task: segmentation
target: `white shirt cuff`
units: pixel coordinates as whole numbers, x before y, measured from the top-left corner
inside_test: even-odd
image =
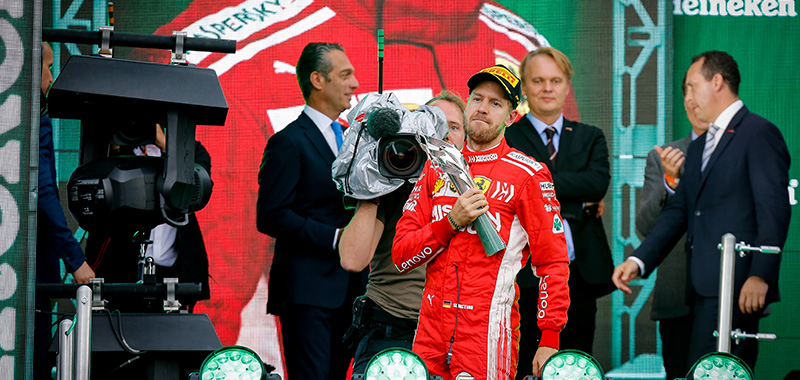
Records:
[[[335,250],[337,249],[338,240],[340,235],[339,233],[341,229],[339,228],[338,227],[335,231],[332,248]]]
[[[631,260],[635,262],[638,265],[639,269],[639,275],[642,276],[644,275],[645,271],[645,269],[643,261],[637,257],[633,256],[629,256],[627,259],[627,260]]]
[[[663,184],[665,188],[670,195],[674,195],[675,194],[675,190],[674,190],[668,186],[667,181],[666,183],[666,178],[663,179]]]

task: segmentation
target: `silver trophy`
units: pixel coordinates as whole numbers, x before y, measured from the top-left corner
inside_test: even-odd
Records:
[[[476,187],[468,166],[461,153],[456,147],[445,141],[432,137],[417,134],[417,139],[420,144],[427,154],[431,162],[436,170],[447,174],[450,181],[460,195],[472,188]],[[487,256],[491,256],[507,247],[495,229],[493,224],[487,214],[482,214],[473,222]]]

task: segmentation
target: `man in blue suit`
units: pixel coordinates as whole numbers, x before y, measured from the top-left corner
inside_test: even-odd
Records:
[[[709,51],[694,57],[686,77],[686,100],[698,121],[710,123],[708,131],[689,145],[684,171],[674,195],[648,236],[629,258],[616,268],[612,278],[617,287],[627,293],[632,293],[627,283],[640,274],[646,277],[661,263],[685,231],[690,303],[692,314],[692,333],[688,363],[693,363],[705,353],[716,351],[715,339],[712,334],[717,325],[720,253],[716,248],[724,233],[733,233],[737,240],[756,246],[783,246],[787,237],[791,211],[787,195],[790,158],[784,139],[775,125],[746,109],[738,96],[740,77],[737,64],[729,54],[718,51]],[[735,258],[734,298],[733,327],[754,334],[769,303],[778,301],[778,275],[781,256],[754,252]],[[757,356],[757,341],[746,339],[732,345],[732,352],[753,367]]]
[[[300,117],[270,138],[265,149],[259,173],[259,188],[257,206],[257,226],[259,231],[275,238],[274,259],[270,270],[267,312],[279,316],[287,375],[293,380],[344,379],[353,353],[342,348],[342,338],[351,321],[350,306],[356,296],[364,293],[362,273],[349,273],[342,268],[337,250],[342,230],[352,217],[352,212],[345,210],[342,199],[331,178],[331,166],[342,142],[342,128],[336,120],[341,113],[350,107],[350,100],[358,84],[353,68],[341,45],[328,43],[310,43],[303,50],[296,66],[297,77],[306,105]]]

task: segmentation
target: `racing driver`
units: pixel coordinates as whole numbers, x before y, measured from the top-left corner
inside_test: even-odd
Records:
[[[538,376],[545,361],[558,349],[560,332],[565,324],[569,300],[568,285],[569,261],[559,203],[553,190],[552,177],[547,167],[507,145],[504,138],[504,129],[516,119],[520,96],[520,80],[503,65],[495,65],[473,75],[468,82],[470,93],[466,111],[467,145],[461,150],[477,185],[459,196],[451,185],[448,177],[430,165],[424,170],[404,207],[404,213],[397,225],[393,249],[393,260],[399,272],[409,272],[427,263],[425,287],[413,350],[423,358],[431,374],[441,375],[446,379],[513,379],[517,368],[519,311],[515,305],[518,293],[514,278],[530,256],[534,275],[539,278],[538,324],[543,334],[533,362],[533,373]],[[481,214],[487,214],[506,245],[506,249],[488,256],[472,223]]]

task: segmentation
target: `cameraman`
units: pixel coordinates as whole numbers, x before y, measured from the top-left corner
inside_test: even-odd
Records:
[[[342,234],[339,249],[342,268],[352,272],[360,272],[369,265],[371,269],[365,295],[356,299],[354,306],[354,327],[358,331],[353,374],[364,374],[367,365],[374,355],[385,349],[398,347],[411,349],[417,323],[425,277],[425,270],[417,270],[410,274],[399,274],[392,261],[391,249],[395,233],[395,225],[402,215],[402,210],[414,184],[406,182],[403,186],[384,196],[370,200],[358,201],[354,217]],[[464,115],[465,103],[460,97],[448,91],[444,91],[425,104],[439,107],[445,113],[448,125],[448,141],[461,150],[464,144]]]
[[[196,301],[210,298],[208,266],[208,258],[202,232],[194,212],[190,213],[188,223],[180,228],[163,223],[151,229],[133,230],[113,224],[91,232],[87,241],[87,256],[98,276],[103,278],[108,283],[137,283],[137,268],[139,258],[140,244],[145,239],[152,242],[146,246],[145,257],[153,257],[156,270],[156,283],[162,283],[164,278],[177,278],[182,283],[202,283],[202,292],[197,300],[181,300],[181,308],[192,312]],[[154,143],[135,147],[128,146],[120,147],[112,145],[112,154],[160,157],[166,150],[166,135],[160,125],[156,124],[156,135]],[[195,141],[194,162],[202,166],[210,175],[211,171],[211,159],[209,153],[199,141]],[[147,302],[139,303],[131,301],[123,305],[115,305],[121,310],[139,312],[154,306]]]

